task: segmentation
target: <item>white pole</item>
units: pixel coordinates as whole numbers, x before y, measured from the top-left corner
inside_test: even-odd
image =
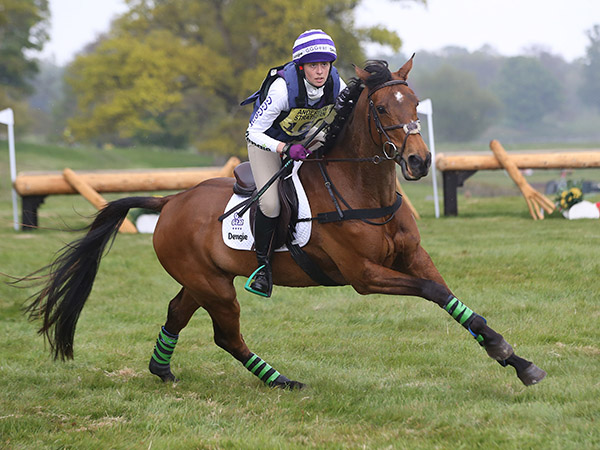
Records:
[[[14,116],[12,108],[8,108],[0,111],[0,123],[5,123],[8,127],[8,136],[9,150],[10,168],[12,192],[13,218],[13,224],[15,231],[19,230],[18,214],[17,197],[17,193],[14,187],[14,183],[16,179],[16,165],[15,156],[14,133]]]
[[[13,211],[13,226],[15,231],[19,231],[18,208],[18,200],[17,193],[14,187],[14,184],[16,180],[16,160],[15,156],[14,133],[14,127],[13,123],[8,125],[9,147],[10,160],[11,180],[12,199]]]
[[[433,191],[434,203],[435,217],[439,219],[440,215],[437,182],[436,160],[435,145],[433,125],[433,117],[432,103],[431,99],[425,99],[418,104],[417,112],[427,116],[429,148],[432,156],[432,169]]]

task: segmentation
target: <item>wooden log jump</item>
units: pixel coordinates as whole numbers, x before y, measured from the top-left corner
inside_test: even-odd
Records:
[[[108,202],[96,191],[78,175],[69,168],[65,168],[63,172],[63,176],[71,186],[75,189],[94,206],[99,210],[105,207]],[[137,228],[135,226],[129,219],[125,218],[119,229],[120,232],[133,234],[137,232]]]
[[[173,190],[177,191],[190,188],[207,179],[221,177],[233,177],[233,169],[241,162],[237,157],[231,157],[223,167],[168,169],[92,171],[87,172],[77,171],[77,179],[97,193],[136,192],[165,191]],[[47,195],[66,195],[79,194],[78,190],[68,181],[63,172],[26,172],[18,175],[14,183],[15,189],[22,199],[22,230],[32,230],[38,226],[38,209]]]
[[[180,190],[192,187],[204,180],[217,177],[232,177],[234,168],[241,162],[238,158],[232,157],[223,167],[178,169],[128,170],[94,171],[78,171],[78,175],[97,192],[134,192],[168,190]],[[77,190],[72,187],[64,177],[62,172],[26,172],[18,175],[14,184],[16,190],[21,196],[40,195],[55,195],[78,194]]]
[[[490,143],[490,147],[496,158],[511,178],[519,188],[525,198],[531,215],[534,220],[543,220],[544,216],[543,211],[550,214],[555,210],[555,206],[550,200],[540,193],[535,190],[527,181],[514,162],[502,146],[499,141],[494,140]]]
[[[463,154],[451,155],[439,154],[436,158],[436,168],[442,172],[444,196],[444,216],[458,216],[457,197],[457,188],[464,186],[464,181],[479,170],[497,170],[504,169],[494,155],[469,155]],[[520,169],[567,169],[600,168],[600,150],[587,151],[562,152],[550,153],[509,153],[509,158]]]

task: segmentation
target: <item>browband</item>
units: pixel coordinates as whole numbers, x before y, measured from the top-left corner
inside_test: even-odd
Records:
[[[405,81],[403,80],[390,80],[380,85],[375,87],[372,91],[370,91],[368,95],[369,97],[374,93],[382,88],[399,84],[408,86],[407,85],[409,84]]]

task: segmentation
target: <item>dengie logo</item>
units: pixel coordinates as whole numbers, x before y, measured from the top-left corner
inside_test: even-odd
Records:
[[[234,213],[233,217],[231,220],[231,226],[233,233],[231,232],[228,233],[228,238],[231,242],[231,240],[237,240],[241,242],[248,240],[249,236],[242,231],[244,223],[244,219],[237,214],[239,213]]]
[[[237,212],[235,212],[231,222],[232,227],[235,227],[241,229],[241,226],[242,228],[244,224],[244,220],[241,216],[240,218]]]
[[[228,234],[228,239],[231,240],[238,240],[241,242],[248,240],[248,235],[243,233],[239,234],[234,234],[230,232]]]

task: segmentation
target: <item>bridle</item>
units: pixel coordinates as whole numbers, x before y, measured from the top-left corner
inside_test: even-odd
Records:
[[[371,98],[374,93],[383,88],[396,85],[409,85],[405,80],[391,80],[379,85],[369,92],[367,99],[368,99],[369,109],[367,117],[369,130],[369,134],[374,144],[378,145],[372,134],[371,127],[371,115],[377,131],[381,137],[382,144],[382,152],[386,160],[393,160],[403,155],[408,137],[413,134],[420,134],[421,128],[419,119],[407,123],[384,126],[372,98]],[[401,149],[399,151],[387,132],[396,129],[402,129],[405,134]]]
[[[409,85],[403,80],[390,80],[374,88],[367,96],[369,107],[367,118],[370,136],[374,144],[378,145],[373,136],[371,129],[371,115],[378,132],[382,136],[382,150],[384,158],[379,155],[363,158],[307,158],[306,162],[317,162],[327,190],[335,207],[335,211],[328,213],[324,213],[312,218],[298,220],[318,220],[323,223],[357,219],[371,225],[383,226],[393,220],[395,213],[400,207],[402,203],[402,196],[398,194],[393,205],[381,208],[353,209],[333,183],[326,168],[326,164],[330,162],[371,162],[378,165],[382,160],[395,160],[400,157],[399,163],[404,167],[405,162],[401,158],[406,146],[408,136],[414,134],[420,134],[420,123],[418,119],[408,123],[385,126],[382,123],[374,103],[371,97],[374,93],[383,88],[396,85]],[[400,153],[386,131],[402,128],[405,134]],[[369,219],[385,217],[389,217],[381,222],[374,222]],[[343,211],[339,202],[340,200],[347,209]],[[391,149],[391,155],[387,152]]]

